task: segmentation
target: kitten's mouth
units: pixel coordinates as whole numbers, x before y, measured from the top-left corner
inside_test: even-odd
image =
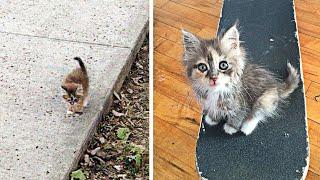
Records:
[[[217,79],[215,76],[214,78],[210,78],[209,82],[210,86],[216,86],[217,85],[216,81],[217,83]]]

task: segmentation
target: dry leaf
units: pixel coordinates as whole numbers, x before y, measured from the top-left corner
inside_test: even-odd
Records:
[[[113,115],[117,117],[125,116],[123,115],[125,114],[115,111],[116,110],[112,110]]]
[[[90,155],[94,155],[102,148],[98,147],[93,150],[92,149],[90,153],[92,154]]]
[[[106,152],[102,151],[98,151],[96,155],[101,158],[105,158],[106,156]]]
[[[121,99],[117,92],[115,92],[113,93],[116,98],[121,101]]]

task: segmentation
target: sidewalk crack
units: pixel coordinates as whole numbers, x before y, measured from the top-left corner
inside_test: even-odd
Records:
[[[37,38],[47,39],[49,40],[60,41],[69,42],[85,44],[100,46],[110,47],[121,48],[129,48],[131,47],[119,45],[115,44],[115,45],[100,43],[94,43],[86,41],[82,41],[72,40],[56,38],[52,38],[45,36],[39,36],[26,34],[10,32],[2,31],[0,31],[0,33],[4,34],[8,34],[12,35],[28,37]]]

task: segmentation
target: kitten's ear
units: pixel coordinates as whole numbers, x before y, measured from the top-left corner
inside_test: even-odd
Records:
[[[183,30],[182,31],[183,36],[183,40],[184,48],[185,52],[191,52],[189,51],[193,52],[198,48],[200,47],[200,39],[191,33],[187,31]]]
[[[67,93],[68,91],[68,90],[66,86],[65,85],[61,85],[61,88],[65,90]]]
[[[223,49],[227,51],[234,50],[239,50],[240,47],[239,34],[237,27],[237,24],[234,25],[226,31],[221,40],[221,45]]]

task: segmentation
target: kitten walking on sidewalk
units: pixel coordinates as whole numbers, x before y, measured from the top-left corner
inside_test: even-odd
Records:
[[[63,97],[66,101],[68,105],[67,112],[67,114],[73,114],[77,113],[82,114],[83,112],[83,108],[87,106],[88,102],[89,94],[89,79],[88,75],[87,70],[83,62],[80,57],[75,57],[74,60],[75,60],[79,63],[79,67],[75,69],[70,73],[67,75],[63,82],[61,86],[65,91],[66,93]]]

